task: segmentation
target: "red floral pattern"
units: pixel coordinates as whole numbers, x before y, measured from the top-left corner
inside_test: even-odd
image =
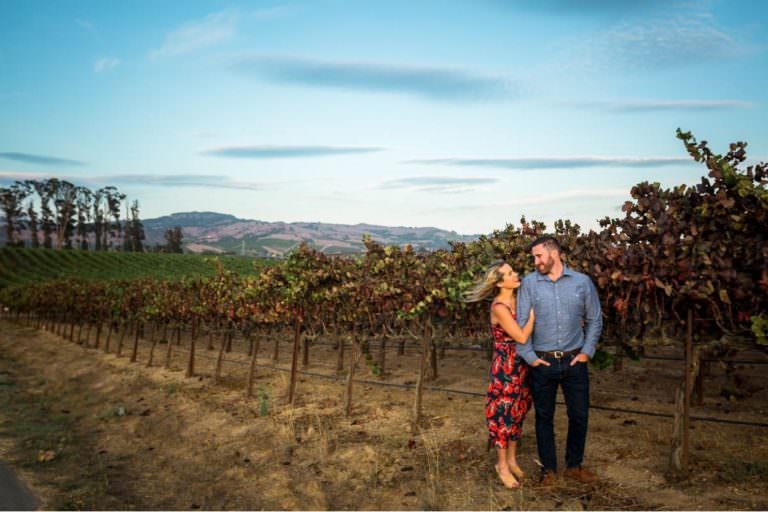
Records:
[[[514,341],[504,330],[500,325],[492,324],[492,331],[494,339],[494,353],[490,370],[490,382],[487,389],[486,400],[486,419],[489,431],[489,443],[493,443],[497,448],[507,448],[509,441],[517,441],[522,433],[523,420],[531,406],[532,400],[528,379],[528,364],[521,358],[516,357],[516,346]],[[506,305],[514,317],[515,313]]]

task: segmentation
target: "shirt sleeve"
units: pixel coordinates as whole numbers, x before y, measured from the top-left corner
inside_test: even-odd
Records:
[[[521,329],[527,324],[531,307],[532,307],[531,288],[530,281],[524,279],[518,291],[517,298],[517,304],[516,317]],[[530,364],[538,358],[533,348],[533,341],[531,336],[526,344],[517,343],[517,354]]]
[[[587,354],[590,359],[595,355],[596,346],[602,330],[602,319],[601,306],[595,286],[591,279],[587,278],[587,289],[585,309],[585,342],[580,352]]]

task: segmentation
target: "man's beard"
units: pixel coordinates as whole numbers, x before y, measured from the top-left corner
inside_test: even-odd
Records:
[[[538,266],[537,267],[537,271],[538,270],[540,274],[546,275],[550,272],[554,265],[554,260],[550,260],[549,263],[545,264],[543,263]]]

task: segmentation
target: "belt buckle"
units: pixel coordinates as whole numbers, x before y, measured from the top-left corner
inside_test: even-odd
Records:
[[[557,351],[553,351],[552,354],[555,359],[562,359],[564,355],[564,352],[559,350]]]

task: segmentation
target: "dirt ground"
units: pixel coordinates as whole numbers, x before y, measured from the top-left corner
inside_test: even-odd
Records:
[[[163,368],[166,345],[157,345],[153,367],[146,367],[150,343],[142,342],[137,363],[129,363],[127,346],[122,357],[66,341],[51,333],[0,320],[0,457],[14,467],[47,509],[543,509],[572,510],[601,509],[768,509],[768,428],[694,421],[691,430],[691,477],[678,482],[666,479],[672,424],[668,418],[592,410],[585,464],[599,473],[600,482],[589,486],[560,479],[552,491],[535,486],[537,470],[533,412],[527,418],[518,460],[529,476],[520,490],[505,490],[493,472],[494,453],[487,450],[483,397],[433,391],[425,393],[423,429],[413,436],[409,428],[414,392],[409,389],[355,383],[353,416],[343,417],[343,382],[304,375],[298,382],[296,406],[285,406],[288,373],[260,367],[257,371],[254,398],[245,398],[246,357],[240,344],[226,358],[223,383],[213,383],[215,351],[206,351],[203,339],[197,343],[196,378],[185,379],[186,342],[175,348],[170,371]],[[672,390],[681,377],[680,363],[645,360],[627,363],[621,372],[591,370],[593,405],[671,413]],[[740,366],[740,375],[751,382],[753,395],[735,400],[722,396],[726,382],[718,367],[706,381],[704,404],[693,409],[695,415],[764,422],[768,408],[765,366]],[[439,377],[428,385],[484,393],[488,364],[482,352],[449,352],[439,365]],[[393,349],[387,356],[388,374],[384,383],[412,383],[415,379],[416,353],[398,356]],[[333,375],[336,353],[328,346],[313,346],[309,371]],[[556,424],[561,458],[567,423],[564,406],[559,406]],[[362,360],[356,377],[379,380]],[[261,346],[259,364],[270,365],[271,346]],[[289,344],[284,343],[278,365],[289,367]]]

